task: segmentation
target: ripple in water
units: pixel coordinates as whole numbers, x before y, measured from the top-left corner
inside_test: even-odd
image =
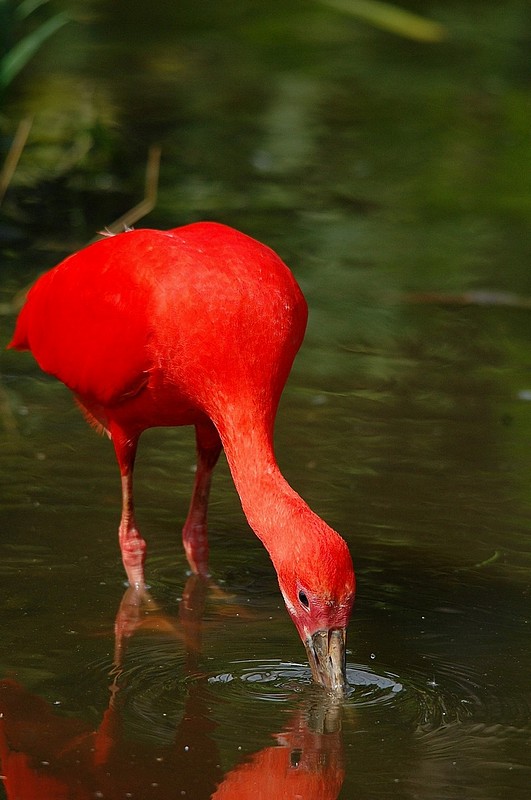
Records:
[[[489,704],[490,698],[480,696],[480,687],[469,676],[460,674],[458,670],[441,671],[436,680],[430,675],[414,672],[402,677],[390,672],[377,673],[369,666],[356,664],[347,666],[347,678],[349,686],[345,707],[365,713],[386,717],[389,721],[407,725],[411,729],[425,732],[451,723],[474,719]],[[280,660],[261,662],[249,660],[233,661],[229,671],[205,677],[212,689],[221,689],[226,697],[234,696],[235,700],[248,698],[280,703],[293,699],[294,693],[304,692],[313,686],[310,671],[307,665],[284,662]]]
[[[302,692],[313,686],[310,670],[307,665],[274,660],[265,664],[250,660],[233,662],[234,670],[207,677],[210,685],[230,685],[233,692],[240,694],[249,692],[258,699],[275,702],[282,702],[290,698],[294,692]],[[378,675],[368,668],[360,666],[347,667],[347,678],[349,686],[348,699],[359,706],[387,702],[396,694],[403,691],[403,685],[393,675]]]
[[[203,672],[201,658],[193,671],[174,646],[166,646],[160,641],[150,641],[131,656],[120,671],[119,681],[123,694],[127,694],[127,704],[144,724],[155,714],[174,724],[190,694],[199,692],[205,700],[223,699],[243,716],[256,717],[256,701],[290,705],[295,698],[310,691],[322,692],[313,684],[309,665],[275,659],[264,661],[241,659],[230,662],[227,670],[215,673]],[[437,676],[416,670],[400,676],[389,671],[375,672],[373,665],[352,664],[347,666],[348,694],[343,704],[345,709],[368,715],[380,723],[399,724],[423,735],[450,724],[483,722],[493,699],[488,691],[455,665],[438,664]],[[93,664],[92,669],[108,670],[108,663]]]

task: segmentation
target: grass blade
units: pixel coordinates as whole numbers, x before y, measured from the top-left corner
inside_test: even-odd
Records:
[[[354,16],[382,29],[407,38],[425,42],[433,42],[440,41],[446,37],[447,33],[446,28],[441,24],[405,10],[389,3],[378,0],[317,0],[323,4],[341,12]]]
[[[44,42],[60,28],[70,20],[66,13],[59,13],[42,24],[39,28],[16,43],[6,55],[2,59],[0,63],[0,90],[4,89],[8,86],[31,59]]]

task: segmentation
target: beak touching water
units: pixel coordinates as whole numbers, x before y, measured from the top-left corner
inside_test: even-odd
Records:
[[[344,694],[347,686],[346,675],[346,630],[342,628],[333,628],[329,630],[319,630],[306,640],[305,645],[314,681],[327,689],[337,693]]]

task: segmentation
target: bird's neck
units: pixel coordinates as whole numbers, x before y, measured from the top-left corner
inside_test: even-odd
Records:
[[[225,421],[220,430],[226,456],[243,509],[250,526],[263,543],[274,562],[293,549],[294,545],[300,546],[300,533],[304,519],[317,518],[314,513],[288,483],[280,471],[274,454],[272,436],[272,426],[255,418]]]

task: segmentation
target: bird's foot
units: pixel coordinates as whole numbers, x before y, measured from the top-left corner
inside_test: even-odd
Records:
[[[137,528],[130,524],[128,525],[121,524],[119,532],[119,539],[123,564],[128,578],[129,586],[133,589],[140,591],[144,590],[146,587],[144,575],[144,565],[147,546],[145,541],[141,536]]]

